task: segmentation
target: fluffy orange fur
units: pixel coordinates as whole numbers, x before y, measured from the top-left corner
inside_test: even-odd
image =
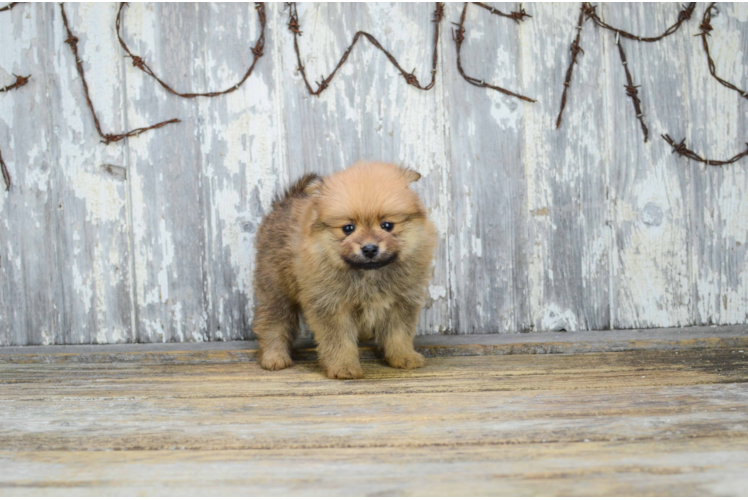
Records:
[[[357,345],[358,340],[374,338],[388,363],[395,368],[416,368],[424,365],[424,358],[413,349],[413,338],[429,277],[436,240],[436,230],[428,219],[422,202],[409,185],[421,176],[412,170],[384,163],[360,162],[347,169],[324,178],[313,175],[304,176],[276,202],[258,230],[255,280],[255,311],[253,328],[260,344],[260,362],[263,369],[278,370],[291,366],[291,344],[299,329],[299,311],[303,314],[317,341],[319,358],[328,378],[362,378]]]

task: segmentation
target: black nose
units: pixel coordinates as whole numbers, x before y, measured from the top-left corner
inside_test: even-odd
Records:
[[[378,251],[378,246],[371,244],[369,244],[362,247],[361,250],[363,254],[366,258],[371,259],[375,257],[377,255]]]

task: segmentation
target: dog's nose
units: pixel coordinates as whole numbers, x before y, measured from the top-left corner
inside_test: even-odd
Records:
[[[366,258],[371,259],[375,257],[377,255],[378,251],[378,246],[371,244],[369,244],[362,247],[361,250],[363,254]]]

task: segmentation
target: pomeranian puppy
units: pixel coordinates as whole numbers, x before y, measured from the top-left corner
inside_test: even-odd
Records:
[[[323,178],[313,174],[303,176],[277,201],[258,229],[256,247],[254,331],[258,337],[260,365],[267,370],[279,370],[292,366],[291,345],[298,332],[300,311],[313,332],[320,362],[329,378],[348,379],[363,377],[357,342],[374,338],[388,364],[394,368],[410,369],[424,366],[424,357],[414,350],[413,339],[428,280],[437,237],[436,229],[429,220],[420,198],[409,186],[421,177],[416,171],[384,163],[360,162],[347,169]]]

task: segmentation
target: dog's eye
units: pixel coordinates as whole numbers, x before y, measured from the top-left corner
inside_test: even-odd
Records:
[[[347,235],[349,235],[354,232],[355,228],[355,226],[351,224],[349,224],[344,226],[343,225],[342,231]]]
[[[381,225],[382,229],[389,232],[393,230],[394,226],[394,224],[390,222],[383,222]]]

